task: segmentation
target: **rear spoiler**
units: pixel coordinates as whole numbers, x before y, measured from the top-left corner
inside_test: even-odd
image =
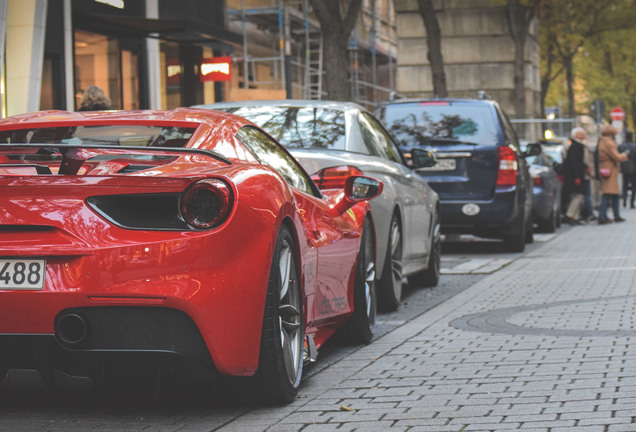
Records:
[[[100,155],[135,155],[150,154],[161,156],[167,156],[200,155],[211,158],[231,166],[231,161],[213,151],[193,148],[146,147],[130,146],[55,144],[11,144],[1,143],[0,148],[0,168],[18,167],[23,168],[31,167],[35,169],[38,174],[53,174],[49,166],[37,161],[44,161],[51,162],[52,160],[46,158],[60,154],[61,162],[57,173],[61,175],[77,175],[81,167],[87,160]],[[11,159],[10,156],[22,156],[22,159]],[[27,153],[20,152],[28,149]]]

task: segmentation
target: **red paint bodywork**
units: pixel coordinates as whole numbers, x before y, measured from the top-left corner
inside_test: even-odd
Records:
[[[0,130],[77,125],[159,125],[197,128],[186,147],[214,150],[232,162],[228,164],[203,155],[181,154],[165,165],[127,174],[116,174],[121,165],[116,160],[88,169],[99,174],[75,175],[0,175],[0,228],[12,226],[0,232],[0,257],[33,257],[46,259],[46,281],[44,289],[37,291],[0,290],[0,334],[54,334],[54,318],[65,308],[100,306],[131,306],[172,308],[185,312],[195,323],[219,372],[228,375],[252,375],[257,369],[266,290],[275,240],[281,223],[292,227],[297,245],[304,295],[306,334],[312,334],[318,348],[344,323],[353,310],[353,283],[362,227],[369,210],[367,202],[358,202],[341,215],[333,211],[343,194],[325,190],[323,197],[315,197],[292,188],[272,169],[260,163],[235,137],[239,129],[251,123],[230,114],[192,109],[178,109],[170,112],[145,111],[68,113],[56,111],[21,115],[0,121]],[[118,227],[87,206],[86,199],[95,195],[180,192],[193,182],[208,177],[224,179],[232,186],[236,197],[231,216],[220,227],[210,230],[134,230]]]

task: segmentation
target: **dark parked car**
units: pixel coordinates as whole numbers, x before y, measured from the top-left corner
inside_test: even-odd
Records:
[[[534,221],[540,230],[544,232],[553,233],[561,224],[562,205],[561,204],[561,194],[562,184],[555,169],[559,165],[547,152],[543,151],[545,147],[538,143],[530,143],[527,146],[529,152],[538,154],[525,158],[529,165],[529,171],[533,181],[533,213]]]
[[[532,181],[516,135],[506,115],[497,102],[485,99],[435,99],[431,100],[408,100],[389,102],[378,107],[376,114],[394,135],[403,151],[407,153],[414,148],[424,148],[436,154],[437,164],[432,167],[418,170],[427,180],[440,197],[442,214],[442,232],[471,234],[483,237],[503,239],[504,250],[512,252],[524,251],[525,243],[532,241]]]

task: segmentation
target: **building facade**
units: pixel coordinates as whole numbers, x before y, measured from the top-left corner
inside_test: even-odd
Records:
[[[449,95],[453,97],[463,97],[476,98],[479,91],[484,91],[499,102],[511,117],[516,117],[514,98],[514,70],[515,50],[514,43],[508,31],[505,9],[505,2],[493,0],[433,0],[441,31],[443,57]],[[397,91],[408,98],[433,97],[432,76],[429,62],[425,28],[419,12],[417,0],[395,0],[399,48],[397,72]],[[525,70],[526,118],[540,117],[540,60],[538,34],[538,21],[534,19],[525,46]]]
[[[10,115],[43,109],[76,109],[84,89],[91,85],[100,86],[111,100],[113,109],[167,108],[223,100],[223,86],[217,82],[208,82],[201,78],[201,64],[206,59],[219,56],[230,56],[242,43],[241,36],[226,30],[224,1],[186,0],[178,2],[161,0],[0,0],[0,11],[2,16],[0,32],[4,68],[2,75],[2,115]]]
[[[0,105],[3,116],[48,109],[76,110],[84,89],[91,85],[100,86],[111,100],[113,109],[167,109],[217,101],[272,98],[322,98],[322,56],[320,27],[312,12],[307,0],[0,0],[0,59],[3,65],[0,83]],[[369,105],[387,98],[394,89],[397,48],[397,37],[392,0],[364,0],[358,23],[349,43],[352,93],[355,100]]]

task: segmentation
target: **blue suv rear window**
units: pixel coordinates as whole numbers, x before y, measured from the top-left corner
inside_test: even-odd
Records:
[[[496,125],[496,120],[490,107],[485,105],[442,103],[430,103],[412,104],[397,104],[384,107],[384,121],[389,130],[396,138],[402,148],[409,148],[428,145],[432,139],[444,139],[463,142],[481,146],[494,146],[498,144]]]

